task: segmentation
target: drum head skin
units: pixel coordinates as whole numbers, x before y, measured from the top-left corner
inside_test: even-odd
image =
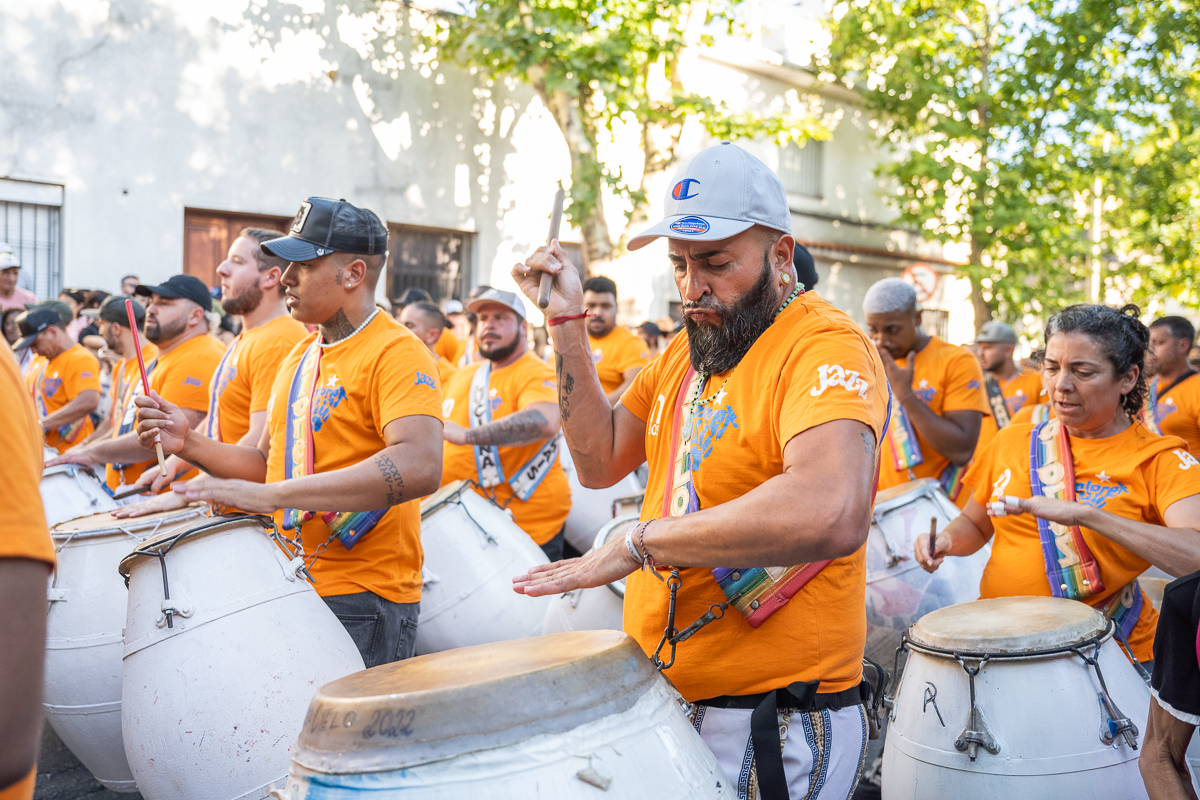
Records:
[[[927,614],[912,626],[908,636],[914,644],[963,653],[1020,653],[1065,648],[1096,637],[1107,629],[1107,621],[1104,615],[1084,603],[1068,599],[1051,597],[1009,597],[987,599],[945,607]]]
[[[336,774],[393,770],[489,748],[505,746],[537,735],[568,731],[584,723],[629,709],[659,677],[634,639],[618,631],[580,631],[469,647],[418,657],[369,669],[323,686],[313,697],[293,758],[298,764],[314,771]]]
[[[145,533],[156,528],[170,529],[185,521],[190,521],[207,514],[207,506],[203,504],[195,504],[186,508],[154,513],[134,518],[118,519],[109,512],[103,512],[59,523],[50,529],[51,535],[57,537],[85,534],[92,535],[107,535],[113,533]]]

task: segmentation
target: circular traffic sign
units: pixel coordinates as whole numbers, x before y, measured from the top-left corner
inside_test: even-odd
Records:
[[[918,301],[924,303],[932,299],[936,291],[940,276],[930,265],[922,263],[915,263],[905,269],[902,278],[914,287]]]

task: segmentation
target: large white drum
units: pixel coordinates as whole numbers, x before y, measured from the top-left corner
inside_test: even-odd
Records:
[[[118,792],[132,792],[137,789],[125,755],[121,731],[122,633],[126,618],[126,589],[116,567],[131,548],[154,535],[197,525],[205,519],[206,505],[125,520],[116,519],[106,512],[57,524],[50,530],[57,552],[57,562],[48,593],[44,704],[47,721],[70,750],[103,786]]]
[[[306,708],[314,690],[322,684],[363,669],[364,663],[350,636],[299,570],[302,561],[290,559],[268,518],[242,516],[217,519],[207,525],[155,537],[121,560],[120,572],[128,578],[129,591],[124,653],[122,724],[126,753],[140,792],[146,800],[222,800],[266,798],[268,791],[287,774],[290,747],[301,729]]]
[[[421,502],[421,540],[424,553],[423,584],[416,648],[418,654],[434,653],[454,648],[540,635],[543,619],[553,597],[528,598],[513,591],[512,578],[527,571],[531,566],[549,563],[541,548],[499,507],[475,492],[468,481],[455,481]]]
[[[48,468],[43,471],[39,488],[48,525],[52,527],[58,523],[115,509],[122,504],[113,499],[112,494],[90,467],[69,464]]]
[[[729,800],[736,797],[717,762],[689,722],[678,701],[632,639],[620,632],[596,631],[563,634],[461,649],[378,667],[322,687],[315,695],[295,750],[284,799],[289,800],[340,800],[363,797],[413,800],[553,798],[557,800],[592,800],[603,796],[631,800]]]
[[[632,472],[612,486],[602,489],[584,488],[580,482],[568,448],[564,447],[560,450],[561,463],[568,479],[571,493],[571,508],[565,524],[564,537],[569,544],[580,552],[585,552],[592,546],[599,528],[617,516],[630,512],[639,513],[645,489]]]
[[[883,797],[888,800],[942,797],[998,800],[1078,797],[1131,799],[1147,797],[1137,763],[1150,700],[1149,690],[1114,639],[1111,620],[1085,604],[1053,597],[1015,597],[983,600],[938,610],[922,618],[905,637],[910,654],[896,693],[883,758]]]
[[[626,580],[622,579],[605,586],[573,590],[556,597],[547,610],[543,623],[544,634],[589,630],[623,630],[623,606]],[[639,515],[629,514],[614,519],[602,526],[597,534],[592,550],[601,547],[614,536],[624,537],[630,527],[637,524]]]

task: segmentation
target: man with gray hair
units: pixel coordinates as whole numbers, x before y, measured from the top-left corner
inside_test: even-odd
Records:
[[[681,168],[665,201],[666,218],[629,242],[634,250],[664,236],[685,319],[685,331],[638,374],[614,407],[604,393],[589,346],[583,286],[557,240],[539,249],[512,271],[524,294],[534,298],[544,272],[555,276],[546,316],[553,333],[561,423],[583,486],[610,487],[646,460],[650,475],[639,525],[582,558],[534,568],[515,580],[515,589],[533,597],[604,585],[627,576],[624,628],[696,709],[693,722],[740,796],[776,800],[817,795],[848,797],[853,793],[866,743],[863,676],[865,542],[870,523],[878,442],[886,420],[888,399],[882,363],[865,335],[851,319],[797,283],[790,213],[783,184],[760,160],[725,142],[702,151]],[[813,499],[797,514],[798,497]]]
[[[867,328],[883,362],[892,394],[892,418],[881,457],[879,484],[880,490],[925,477],[937,478],[950,498],[958,503],[962,476],[974,453],[983,416],[989,412],[980,365],[969,352],[929,334],[921,328],[921,316],[914,288],[899,278],[886,278],[869,287],[863,302]],[[970,494],[962,494],[964,505]]]

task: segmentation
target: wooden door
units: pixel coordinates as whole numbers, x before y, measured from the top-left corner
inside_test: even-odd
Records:
[[[225,258],[229,247],[242,229],[249,227],[275,229],[286,232],[293,218],[273,215],[248,214],[210,210],[185,208],[183,273],[196,276],[211,287],[220,284],[215,270]]]

